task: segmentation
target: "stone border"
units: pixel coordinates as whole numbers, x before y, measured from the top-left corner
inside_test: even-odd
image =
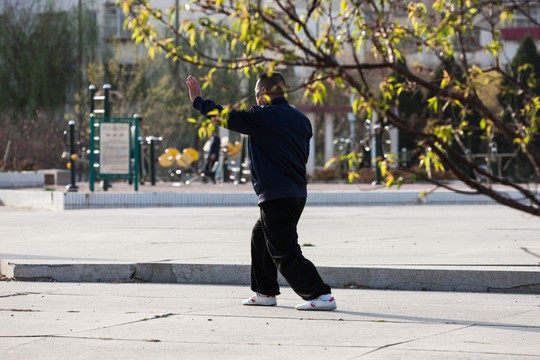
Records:
[[[501,267],[497,269],[487,269],[480,267],[474,269],[439,267],[410,267],[403,268],[383,267],[318,267],[320,274],[332,288],[359,288],[393,290],[434,291],[477,292],[487,292],[540,294],[540,271],[537,267],[515,266]],[[166,263],[110,264],[55,264],[24,262],[15,263],[15,260],[0,260],[0,270],[5,277],[21,281],[95,282],[132,282],[213,284],[249,285],[250,266],[231,264],[188,264]],[[279,285],[287,286],[286,281],[279,274]]]
[[[0,189],[28,188],[38,188],[44,186],[44,174],[41,172],[26,171],[22,172],[0,172]]]
[[[65,209],[64,193],[56,191],[35,191],[13,190],[0,190],[0,205],[38,209],[53,210],[61,211]]]

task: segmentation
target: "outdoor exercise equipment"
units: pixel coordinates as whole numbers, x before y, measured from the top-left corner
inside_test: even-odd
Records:
[[[158,158],[158,162],[163,168],[168,168],[170,177],[180,177],[180,180],[187,185],[199,179],[200,175],[199,171],[195,165],[194,167],[195,162],[200,158],[198,151],[192,148],[184,148],[181,153],[177,148],[167,148]],[[172,168],[176,162],[177,168]]]

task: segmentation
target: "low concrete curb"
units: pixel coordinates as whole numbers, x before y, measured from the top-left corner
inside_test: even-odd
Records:
[[[35,191],[13,190],[0,190],[0,205],[38,209],[62,211],[65,207],[64,202],[64,193],[56,191],[40,191],[42,192]]]
[[[19,188],[36,188],[44,186],[44,175],[42,172],[32,171],[25,171],[21,172],[0,172],[0,188],[14,189]]]
[[[460,267],[419,267],[389,267],[318,267],[320,274],[332,288],[361,288],[395,290],[449,291],[458,292],[498,292],[540,294],[540,266],[514,266],[491,268],[476,267],[472,268]],[[123,282],[136,281],[162,283],[215,284],[249,285],[249,265],[219,264],[192,264],[150,263],[128,264],[49,264],[0,260],[0,271],[4,276],[22,281],[94,282]],[[279,281],[281,285],[286,285],[285,280],[280,276]]]

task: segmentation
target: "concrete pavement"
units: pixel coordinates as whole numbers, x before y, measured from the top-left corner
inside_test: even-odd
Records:
[[[501,206],[420,206],[391,207],[307,207],[299,224],[299,241],[306,256],[314,262],[331,286],[407,290],[483,291],[540,293],[540,245],[537,235],[540,228],[540,220]],[[0,207],[0,232],[2,236],[0,252],[0,270],[3,275],[23,280],[86,281],[122,281],[137,280],[150,282],[240,284],[249,284],[249,239],[252,226],[258,216],[257,207],[209,208],[107,209],[59,212],[5,207]]]
[[[540,297],[535,295],[476,293],[421,292],[348,289],[333,290],[338,302],[338,310],[331,312],[301,312],[293,308],[300,301],[290,288],[283,288],[276,307],[248,307],[239,305],[241,300],[250,295],[249,288],[229,285],[56,283],[32,282],[0,282],[0,351],[3,358],[12,360],[49,359],[295,359],[540,359]]]
[[[538,241],[540,219],[498,205],[417,205],[405,206],[347,206],[307,207],[299,225],[299,240],[305,255],[315,263],[326,281],[331,284],[338,303],[338,311],[313,313],[293,309],[302,300],[283,282],[277,308],[243,307],[239,302],[249,296],[249,235],[258,214],[257,207],[223,207],[115,209],[56,211],[0,206],[0,273],[4,275],[0,285],[0,354],[7,359],[242,359],[247,358],[274,359],[436,359],[540,359],[540,245]],[[24,281],[7,281],[6,277]]]

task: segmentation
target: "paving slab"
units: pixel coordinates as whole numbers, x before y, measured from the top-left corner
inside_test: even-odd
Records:
[[[283,288],[276,307],[248,307],[239,305],[241,300],[251,294],[247,286],[130,283],[124,284],[19,282],[0,282],[0,350],[5,357],[14,360],[35,357],[38,353],[40,359],[97,359],[245,359],[255,357],[261,359],[333,358],[338,359],[534,359],[540,357],[540,295],[390,291],[351,289],[337,289],[333,291],[338,303],[338,310],[330,312],[303,312],[293,309],[301,300],[287,287]]]

